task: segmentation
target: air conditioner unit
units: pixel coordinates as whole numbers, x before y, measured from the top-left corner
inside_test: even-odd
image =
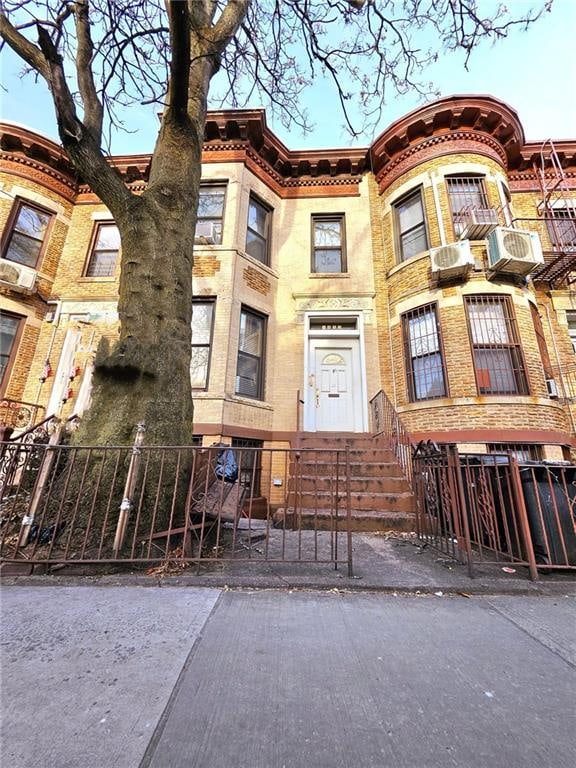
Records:
[[[478,240],[485,239],[498,225],[498,217],[496,209],[475,209],[462,214],[461,218],[463,229],[460,238],[463,239]]]
[[[200,244],[215,244],[219,239],[219,225],[212,221],[198,221],[196,226],[195,237],[195,243]]]
[[[22,293],[33,293],[37,277],[37,272],[33,269],[6,259],[0,259],[0,284],[8,286],[13,290]]]
[[[488,246],[489,266],[491,270],[511,274],[526,275],[533,271],[538,265],[545,263],[538,233],[534,232],[498,227],[488,236]]]
[[[558,398],[559,394],[557,385],[555,379],[551,378],[550,379],[546,379],[546,383],[549,397],[552,398]]]
[[[451,279],[468,275],[474,265],[474,259],[470,247],[470,242],[467,240],[461,240],[457,242],[436,248],[430,249],[431,267],[432,273],[439,279]]]

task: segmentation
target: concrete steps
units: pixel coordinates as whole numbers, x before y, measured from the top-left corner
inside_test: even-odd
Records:
[[[277,525],[300,529],[330,530],[336,526],[341,530],[345,530],[347,499],[346,465],[345,454],[335,452],[348,449],[348,460],[352,529],[363,532],[389,530],[409,531],[415,528],[415,499],[391,449],[367,435],[316,435],[302,438],[299,445],[301,449],[299,460],[291,462],[289,488],[286,506],[275,513],[275,521]]]

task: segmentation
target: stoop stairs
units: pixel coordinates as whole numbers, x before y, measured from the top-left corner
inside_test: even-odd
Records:
[[[392,450],[384,440],[375,439],[370,435],[316,434],[299,438],[300,458],[300,473],[298,477],[292,462],[286,506],[278,510],[275,516],[276,523],[292,527],[328,530],[334,526],[336,503],[338,499],[338,517],[344,521],[346,514],[346,491],[345,448],[349,449],[350,487],[352,530],[361,532],[393,530],[414,531],[416,503],[411,489]],[[340,451],[337,463],[336,450]]]

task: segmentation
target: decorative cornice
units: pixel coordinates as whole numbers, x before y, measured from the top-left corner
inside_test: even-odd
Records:
[[[424,154],[430,157],[453,154],[460,151],[485,155],[501,165],[517,183],[536,178],[534,167],[540,164],[543,149],[544,168],[551,168],[551,142],[526,142],[517,113],[505,103],[491,96],[464,95],[446,97],[416,109],[393,123],[369,147],[308,150],[289,150],[268,127],[264,109],[209,111],[206,120],[202,161],[208,163],[242,162],[282,198],[327,195],[357,195],[360,181],[369,169],[373,171],[382,191],[402,173],[420,163]],[[63,149],[54,141],[15,124],[5,123],[0,126],[0,145],[6,161],[21,166],[21,175],[42,172],[58,192],[71,201],[80,192],[84,199],[94,197],[77,176]],[[140,192],[146,188],[152,155],[114,155],[109,161],[133,191]],[[554,142],[557,162],[571,179],[576,171],[576,140]]]
[[[9,170],[13,174],[26,179],[32,179],[60,195],[69,202],[74,202],[78,188],[77,182],[64,174],[44,163],[33,159],[27,156],[10,152],[3,152],[0,157],[1,167],[5,170]],[[13,164],[17,168],[10,168]]]
[[[461,131],[431,137],[409,147],[403,151],[380,170],[376,177],[381,192],[400,176],[425,161],[441,156],[458,153],[471,153],[482,154],[492,159],[504,168],[506,163],[506,155],[500,144],[491,137],[474,131]],[[448,148],[444,146],[449,143],[456,146]]]

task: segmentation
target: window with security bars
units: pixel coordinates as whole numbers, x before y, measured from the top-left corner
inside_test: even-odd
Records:
[[[202,184],[200,188],[197,215],[197,220],[195,234],[195,242],[199,244],[221,244],[222,240],[222,225],[226,188],[226,184]]]
[[[487,444],[487,449],[490,454],[496,454],[511,453],[517,461],[521,462],[535,460],[540,460],[542,456],[541,446],[529,444],[499,443]]]
[[[266,321],[265,317],[244,308],[241,310],[235,393],[256,399],[263,399],[264,393],[264,360]]]
[[[489,207],[486,192],[484,178],[480,176],[463,176],[459,175],[446,177],[447,188],[455,235],[458,236],[463,232],[472,211],[486,211]]]
[[[439,398],[447,396],[446,375],[442,349],[441,338],[437,317],[437,311],[435,303],[417,308],[402,316],[403,326],[404,345],[408,384],[409,397],[411,401]]]
[[[312,271],[316,273],[340,273],[346,271],[346,266],[344,240],[344,216],[312,216],[312,234],[313,248]]]
[[[236,459],[239,469],[239,481],[248,488],[248,495],[252,497],[259,496],[261,491],[262,453],[263,441],[249,438],[236,438],[232,437],[231,447],[235,450]]]
[[[203,390],[208,389],[210,357],[212,338],[215,299],[199,300],[194,299],[192,313],[192,348],[190,372],[192,389]]]
[[[551,243],[557,248],[563,248],[572,251],[576,250],[576,209],[572,207],[564,208],[553,208],[550,216],[546,218],[546,224]]]
[[[22,200],[17,199],[3,237],[2,258],[32,268],[37,267],[47,242],[47,237],[53,217],[52,213]]]
[[[394,204],[394,209],[399,255],[399,261],[404,261],[428,249],[428,244],[422,189],[417,189]]]
[[[112,222],[101,223],[96,224],[95,230],[92,241],[91,249],[85,273],[87,277],[109,277],[114,276],[121,244],[119,231],[117,225]]]
[[[478,394],[513,394],[528,395],[529,391],[516,321],[513,312],[510,298],[505,296],[481,295],[465,297],[469,332],[472,348]]]

